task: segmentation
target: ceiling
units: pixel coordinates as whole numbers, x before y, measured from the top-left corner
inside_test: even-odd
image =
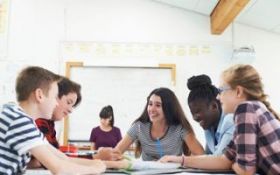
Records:
[[[250,0],[249,2],[236,18],[234,21],[243,24],[261,29],[279,34],[280,34],[280,0]],[[186,10],[198,13],[203,15],[210,16],[211,12],[215,7],[219,0],[154,0],[154,1],[166,4]]]

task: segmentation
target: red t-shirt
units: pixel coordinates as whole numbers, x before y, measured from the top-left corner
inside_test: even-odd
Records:
[[[50,144],[57,148],[57,149],[59,148],[59,144],[56,138],[56,134],[54,121],[45,119],[41,119],[41,118],[35,121],[37,125],[37,126],[39,129],[44,135]]]

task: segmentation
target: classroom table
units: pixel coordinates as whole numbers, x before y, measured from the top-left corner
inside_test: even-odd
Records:
[[[152,170],[148,171],[149,170],[143,170],[145,171],[137,172],[132,172],[131,175],[143,175],[147,174],[151,175],[152,174],[166,174],[183,175],[212,175],[216,174],[221,175],[235,175],[232,173],[221,173],[223,172],[216,173],[212,172],[200,171],[194,172],[196,171],[184,172],[176,172],[172,173],[172,171],[168,171],[164,173],[161,171],[156,170]],[[25,174],[23,175],[51,175],[51,172],[47,170],[42,169],[39,169],[35,170],[27,170]],[[109,171],[102,174],[107,175],[124,175],[128,173],[126,173],[113,171]]]
[[[123,175],[127,174],[134,175],[144,175],[163,174],[167,174],[186,175],[211,175],[215,174],[224,175],[230,175],[234,174],[233,171],[227,171],[211,170],[213,171],[207,170],[203,170],[187,168],[188,169],[182,168],[170,168],[166,169],[166,165],[164,169],[146,169],[139,171],[131,171],[121,170],[107,169],[105,173],[102,174],[107,175]],[[51,175],[51,172],[47,170],[43,169],[27,169],[27,170],[24,175]],[[75,153],[65,153],[69,156],[74,157],[81,157],[86,156],[87,158],[90,154],[90,159],[95,152],[83,151],[79,151]]]

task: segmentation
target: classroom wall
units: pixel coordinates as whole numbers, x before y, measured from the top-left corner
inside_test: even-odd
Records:
[[[269,95],[269,99],[271,102],[271,104],[276,111],[280,112],[280,93],[279,95],[280,83],[277,76],[280,74],[279,64],[280,62],[280,54],[279,50],[280,46],[280,35],[278,34],[269,32],[255,28],[249,27],[245,25],[240,24],[236,24],[235,29],[235,35],[234,42],[236,46],[244,46],[253,45],[255,49],[256,53],[256,58],[252,64],[257,68],[261,75],[263,79],[264,86],[265,92]]]
[[[174,45],[183,44],[199,48],[206,45],[210,48],[209,56],[200,54],[181,57],[176,56],[154,57],[146,56],[146,58],[140,57],[133,58],[139,61],[142,59],[151,59],[155,61],[173,63],[177,64],[177,82],[175,90],[187,114],[189,120],[191,120],[199,139],[204,143],[204,139],[203,132],[199,126],[192,121],[186,102],[186,97],[188,92],[186,88],[186,80],[191,76],[197,74],[205,73],[210,75],[214,83],[218,84],[220,71],[231,64],[232,49],[236,46],[251,45],[255,47],[257,57],[253,64],[259,69],[264,78],[265,86],[277,110],[280,111],[280,106],[278,90],[279,82],[269,79],[272,73],[279,75],[279,70],[276,66],[277,59],[280,55],[277,51],[280,41],[280,36],[275,34],[264,31],[239,24],[234,24],[234,34],[231,26],[221,35],[211,35],[210,30],[209,17],[149,0],[30,0],[11,0],[10,7],[8,43],[7,55],[1,57],[1,62],[5,64],[4,68],[0,70],[3,77],[8,73],[9,77],[15,77],[15,73],[25,64],[33,64],[40,65],[64,75],[64,60],[62,59],[61,44],[64,41],[84,41],[122,43],[154,43]],[[92,58],[85,58],[92,61],[106,59],[110,60],[105,57],[96,57]],[[1,85],[3,86],[12,87],[11,78]],[[120,61],[132,61],[128,58],[124,59],[117,57]],[[73,61],[78,58],[72,58]]]

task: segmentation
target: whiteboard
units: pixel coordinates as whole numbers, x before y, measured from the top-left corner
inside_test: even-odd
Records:
[[[138,118],[144,109],[146,103],[147,97],[152,90],[159,87],[167,87],[174,90],[174,78],[172,72],[173,70],[169,68],[155,67],[128,67],[130,66],[122,67],[98,66],[83,66],[81,67],[72,67],[70,73],[70,79],[71,79],[81,84],[82,88],[82,102],[73,112],[68,119],[69,123],[68,132],[68,140],[89,140],[92,128],[98,126],[100,122],[99,113],[102,107],[106,105],[112,105],[114,110],[115,126],[119,127],[123,136],[130,127],[133,121]]]

